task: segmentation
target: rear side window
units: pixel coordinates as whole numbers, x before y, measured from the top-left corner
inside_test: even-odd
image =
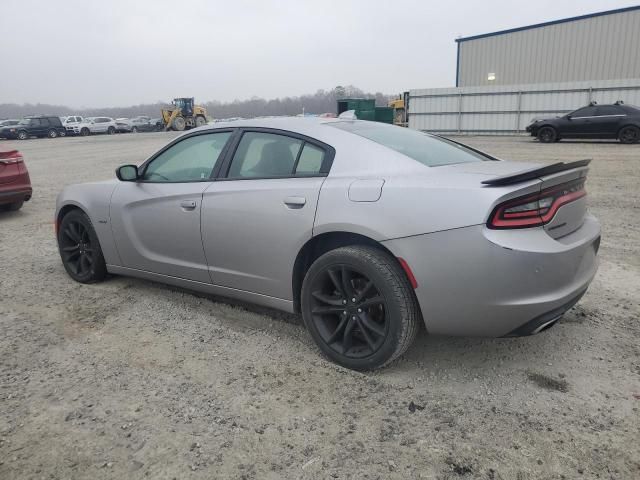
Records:
[[[163,183],[172,182],[188,182],[208,180],[219,157],[232,133],[230,132],[220,132],[216,133],[205,134],[187,138],[173,145],[153,159],[146,168],[142,180],[153,182]]]
[[[358,135],[409,157],[429,167],[491,160],[493,159],[443,138],[407,128],[363,121],[346,121],[344,122],[332,122],[325,124]]]
[[[295,175],[315,175],[320,174],[325,157],[325,150],[308,143],[306,143],[303,148],[298,160],[295,171]]]
[[[299,139],[277,134],[258,132],[248,132],[244,133],[233,158],[228,175],[229,178],[262,178],[291,176],[303,141]]]
[[[597,115],[600,116],[621,115],[626,114],[619,108],[615,106],[600,106],[598,107],[597,108]]]

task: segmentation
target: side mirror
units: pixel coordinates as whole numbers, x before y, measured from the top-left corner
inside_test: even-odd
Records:
[[[116,168],[116,174],[117,178],[121,181],[128,181],[130,182],[138,180],[138,170],[137,166],[133,165],[124,165]]]
[[[572,120],[572,116],[570,115],[568,115],[566,116],[567,120]]]

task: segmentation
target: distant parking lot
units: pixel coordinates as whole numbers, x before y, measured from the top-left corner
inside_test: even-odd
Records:
[[[233,304],[141,280],[116,277],[96,286],[74,283],[64,272],[57,252],[52,223],[56,195],[65,184],[114,178],[114,169],[120,164],[139,163],[177,134],[164,132],[0,142],[0,149],[15,147],[22,151],[33,182],[34,196],[19,212],[0,213],[0,380],[0,478],[396,478],[443,478],[531,479],[550,478],[637,478],[640,473],[640,300],[640,146],[605,142],[569,142],[541,144],[528,137],[460,137],[456,139],[508,160],[547,162],[593,159],[587,185],[590,208],[603,224],[600,271],[584,299],[554,327],[534,337],[507,339],[436,338],[422,334],[404,358],[380,372],[359,375],[323,360],[296,317]]]

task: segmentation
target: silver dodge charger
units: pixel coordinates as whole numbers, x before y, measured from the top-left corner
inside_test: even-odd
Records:
[[[298,313],[321,351],[331,360],[351,369],[366,370],[387,365],[406,351],[423,323],[429,335],[530,336],[551,326],[582,297],[596,272],[601,226],[587,211],[585,184],[588,161],[542,165],[503,161],[448,139],[395,126],[357,120],[294,118],[274,118],[230,122],[197,128],[177,138],[139,165],[119,166],[114,180],[68,186],[58,196],[56,210],[57,241],[64,268],[74,280],[85,283],[99,282],[109,274],[132,276]]]

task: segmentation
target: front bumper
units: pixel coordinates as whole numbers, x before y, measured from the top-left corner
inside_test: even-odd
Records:
[[[403,258],[414,272],[418,285],[415,292],[420,305],[427,330],[434,334],[501,337],[508,335],[534,333],[518,329],[547,314],[557,317],[561,315],[585,292],[597,270],[597,252],[600,236],[600,225],[593,216],[587,215],[580,229],[560,239],[552,239],[542,227],[516,230],[490,230],[481,225],[386,241],[382,243],[396,256]]]
[[[12,131],[7,130],[0,133],[0,138],[11,139],[17,139],[18,137],[18,130]]]

